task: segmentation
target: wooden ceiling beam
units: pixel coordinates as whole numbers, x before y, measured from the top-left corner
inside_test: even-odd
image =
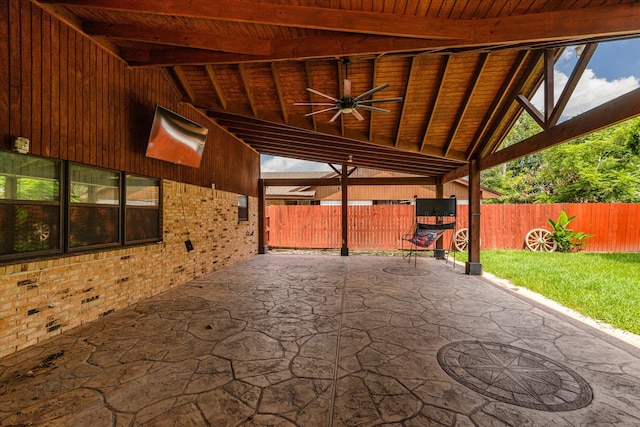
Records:
[[[555,126],[565,109],[579,81],[587,67],[598,45],[595,43],[591,43],[586,45],[581,53],[573,71],[558,100],[548,120],[550,126]]]
[[[84,22],[83,29],[86,34],[96,36],[102,36],[112,39],[120,39],[173,46],[195,48],[232,53],[252,55],[268,55],[272,53],[271,41],[262,39],[239,37],[221,33],[209,33],[190,31],[179,29],[174,26],[153,27],[95,22]]]
[[[469,165],[467,164],[459,167],[447,173],[440,177],[441,182],[439,183],[444,184],[451,181],[465,177],[469,175]]]
[[[379,62],[379,57],[381,56],[376,56],[372,63],[372,87],[376,87],[380,85],[377,84],[377,73]],[[368,136],[366,140],[371,141],[374,134],[374,121],[375,123],[374,117],[375,115],[370,112],[369,115],[369,121]],[[400,117],[402,117],[402,113],[401,115]]]
[[[250,140],[246,142],[262,154],[272,155],[293,158],[324,163],[343,164],[348,161],[349,155],[349,151],[340,149],[329,151],[319,151],[314,149],[310,149],[303,151],[294,149],[284,141],[279,144],[257,140]],[[433,167],[427,164],[413,164],[405,162],[399,162],[391,163],[382,159],[373,158],[364,156],[360,157],[353,155],[352,160],[353,164],[358,166],[381,170],[386,170],[417,174],[424,176],[438,176],[450,170],[446,168]]]
[[[306,61],[305,64],[305,72],[307,84],[307,88],[313,87],[312,82],[312,76],[311,65],[310,61]],[[309,116],[312,122],[312,126],[313,130],[317,130],[317,126],[316,115],[313,115]],[[308,91],[307,92],[309,97],[309,101],[310,103],[314,102],[312,93]]]
[[[349,186],[357,186],[370,185],[374,186],[389,185],[435,185],[436,178],[432,177],[370,177],[368,178],[349,178],[347,181]],[[312,178],[308,179],[302,178],[267,178],[263,179],[265,186],[284,186],[288,187],[297,186],[337,186],[341,184],[341,178],[335,177],[327,178]]]
[[[286,133],[281,133],[265,130],[260,130],[246,129],[231,127],[221,124],[234,134],[240,138],[249,138],[253,140],[274,141],[282,141],[290,147],[294,142],[299,145],[294,148],[304,148],[323,147],[322,150],[329,152],[335,149],[343,149],[351,151],[351,154],[376,156],[380,156],[392,161],[406,162],[410,162],[418,164],[428,163],[432,165],[442,166],[445,168],[449,168],[457,163],[448,162],[438,159],[434,159],[424,156],[400,152],[375,152],[352,143],[340,143],[334,142],[330,143],[309,137],[297,136]],[[319,142],[324,142],[324,145],[320,145]]]
[[[348,150],[320,151],[312,149],[304,151],[297,150],[283,143],[279,145],[271,142],[267,143],[259,141],[248,141],[251,146],[262,154],[292,158],[323,163],[343,164],[347,162],[350,155]],[[352,162],[360,166],[374,169],[395,171],[428,176],[440,175],[449,169],[441,170],[425,165],[410,164],[403,162],[397,162],[393,164],[383,160],[363,156],[359,158],[352,156]]]
[[[516,102],[517,95],[522,94],[522,89],[526,82],[533,75],[535,70],[542,66],[544,52],[541,51],[531,52],[532,57],[525,70],[511,82],[503,99],[502,107],[496,106],[496,110],[495,118],[487,132],[484,136],[477,149],[480,157],[485,156],[497,149],[510,129],[517,119],[520,114],[508,115],[509,109],[513,108],[513,103]],[[507,120],[507,126],[502,126],[505,122]],[[533,86],[538,87],[539,83]],[[499,133],[502,128],[502,134]],[[540,81],[542,77],[540,74]]]
[[[271,41],[271,54],[263,55],[236,54],[203,49],[181,48],[171,46],[161,49],[141,51],[140,49],[122,49],[121,56],[133,66],[151,66],[171,64],[232,64],[239,63],[318,59],[330,57],[338,57],[404,53],[429,50],[440,45],[430,40],[418,39],[396,38],[384,36],[362,35],[343,33],[313,37],[305,37]]]
[[[449,68],[449,64],[450,56],[448,55],[443,58],[443,62],[440,73],[438,81],[440,82],[435,95],[434,101],[429,110],[429,119],[425,127],[422,141],[419,147],[420,153],[424,149],[427,144],[427,139],[429,130],[433,121],[435,115],[434,113],[438,107],[438,103],[442,101],[442,90],[444,86],[447,75]]]
[[[83,23],[81,19],[71,13],[62,5],[49,4],[45,5],[38,1],[32,1],[37,5],[62,22],[66,24],[75,30],[82,33],[83,31]],[[99,46],[112,54],[121,61],[122,61],[120,48],[113,42],[105,38],[97,36],[90,36],[89,38],[96,42]]]
[[[544,101],[543,112],[545,120],[544,119],[543,129],[548,128],[549,119],[553,110],[555,102],[554,68],[556,55],[554,50],[550,49],[544,49],[544,65],[543,69],[544,73],[543,91],[544,97]]]
[[[285,124],[288,124],[289,120],[286,101],[285,102],[284,93],[282,87],[278,70],[278,66],[275,62],[271,64],[271,70],[278,99],[281,110],[283,120]]]
[[[481,171],[492,167],[527,155],[599,130],[640,115],[640,87],[628,93],[579,115],[522,141],[479,159],[478,166]]]
[[[238,70],[240,74],[243,85],[253,116],[257,116],[258,115],[256,102],[254,97],[253,92],[249,83],[244,64],[238,64]]]
[[[473,20],[471,39],[480,44],[534,42],[569,39],[582,39],[596,37],[635,34],[639,34],[638,16],[640,16],[640,2],[634,2],[608,6],[574,8],[563,10]]]
[[[314,144],[323,147],[328,146],[329,150],[333,147],[347,147],[355,152],[362,154],[372,153],[376,155],[381,155],[393,160],[401,160],[405,159],[412,160],[450,167],[454,167],[462,163],[458,161],[434,157],[426,155],[376,146],[368,143],[339,138],[339,137],[332,138],[328,136],[290,132],[276,128],[270,128],[255,126],[243,126],[240,124],[234,124],[219,120],[218,124],[226,128],[231,132],[238,135],[246,135],[265,138],[282,138],[292,142]]]
[[[343,164],[349,161],[349,156],[351,156],[353,164],[363,167],[384,170],[389,170],[428,176],[439,176],[451,170],[446,168],[423,164],[415,164],[404,162],[400,162],[390,163],[382,159],[363,156],[357,156],[349,154],[348,150],[337,150],[329,152],[310,149],[303,152],[287,146],[284,142],[279,145],[272,142],[254,141],[247,142],[255,149],[262,154],[302,159],[322,163],[328,163]]]
[[[449,135],[442,154],[446,157],[448,154],[459,130],[472,98],[477,88],[483,72],[488,61],[489,57],[488,52],[480,55],[473,77],[464,97],[464,103],[458,110],[454,126]]]
[[[195,101],[195,94],[189,82],[187,77],[184,72],[180,66],[175,66],[177,67],[173,67],[173,72],[177,80],[181,86],[183,90],[182,92],[186,95],[188,101],[193,104]]]
[[[222,88],[215,75],[215,71],[211,65],[207,65],[205,68],[207,75],[213,86],[221,106],[222,106],[223,110],[227,110],[227,102]]]
[[[531,102],[528,98],[521,94],[520,94],[515,98],[523,108],[536,122],[542,129],[546,128],[546,119],[543,113],[538,110]]]
[[[499,90],[496,97],[487,111],[486,115],[482,121],[483,125],[480,126],[471,143],[466,153],[466,160],[469,161],[491,128],[492,123],[496,120],[499,106],[503,104],[506,98],[511,91],[510,90],[515,83],[517,77],[526,63],[531,53],[527,51],[523,51],[518,54],[518,58],[514,62],[509,72]]]
[[[338,59],[337,64],[337,77],[338,81],[337,84],[339,93],[338,98],[341,98],[344,93],[344,89],[343,74],[341,66],[342,61]],[[340,133],[344,138],[345,134],[345,117],[342,113],[339,115],[340,125]],[[345,61],[350,61],[347,57]],[[336,114],[333,111],[332,114]]]
[[[281,4],[257,3],[248,4],[244,1],[228,0],[221,2],[212,2],[208,0],[190,0],[187,6],[182,0],[167,0],[160,2],[150,2],[146,0],[41,0],[42,4],[57,5],[80,6],[126,12],[146,13],[194,18],[204,18],[225,21],[335,31],[371,34],[382,34],[390,36],[449,40],[459,38],[465,38],[472,33],[472,20],[463,21],[453,19],[409,16],[319,7],[298,6]]]
[[[402,110],[400,116],[400,120],[396,134],[394,145],[396,147],[398,147],[403,129],[404,121],[401,119],[404,117],[407,107],[409,103],[409,90],[417,76],[417,71],[416,73],[418,57],[414,56],[411,60],[408,79],[403,99]],[[373,122],[373,116],[371,120]]]
[[[374,135],[369,143],[365,140],[366,134],[360,131],[350,131],[344,138],[336,134],[332,134],[303,128],[290,125],[284,125],[263,120],[227,113],[211,110],[204,106],[200,106],[199,108],[207,110],[210,117],[227,126],[254,129],[269,129],[289,135],[300,135],[314,138],[318,138],[323,141],[339,143],[346,142],[361,144],[369,149],[376,150],[387,150],[392,149],[389,153],[405,153],[409,155],[426,156],[434,161],[442,161],[454,166],[462,163],[466,163],[465,153],[455,151],[451,150],[448,157],[443,157],[440,149],[431,147],[427,147],[422,153],[395,149],[393,139],[377,135]]]
[[[39,0],[38,4],[46,8],[63,5],[131,12],[210,19],[237,22],[355,33],[441,40],[441,47],[526,43],[548,41],[639,34],[638,19],[640,15],[640,2],[621,3],[609,6],[590,7],[478,19],[454,19],[346,10],[331,8],[262,3],[248,3],[238,0],[229,0],[213,3],[209,0],[190,0],[186,8],[184,1],[174,0],[159,2],[150,2],[146,0]]]

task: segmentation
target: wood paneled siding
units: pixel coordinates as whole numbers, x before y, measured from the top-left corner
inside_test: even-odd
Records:
[[[181,103],[161,69],[132,69],[89,39],[26,0],[0,1],[0,149],[10,149],[14,138],[20,135],[31,140],[31,153],[101,167],[208,187],[213,183],[221,190],[256,196],[259,173],[259,154],[227,133],[192,107]],[[145,157],[146,146],[156,104],[160,104],[208,128],[209,134],[200,168],[181,166]]]

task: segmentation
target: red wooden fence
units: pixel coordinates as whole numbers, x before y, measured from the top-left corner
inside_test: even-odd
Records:
[[[586,240],[588,244],[583,250],[598,252],[640,252],[640,204],[606,203],[588,204],[502,205],[481,205],[481,248],[486,249],[523,249],[526,234],[533,228],[550,228],[547,218],[556,220],[562,210],[577,218],[569,225],[571,229],[596,235]],[[268,245],[273,248],[301,248],[328,249],[341,247],[341,206],[268,206],[266,210],[269,225]],[[352,249],[374,249],[389,250],[401,248],[401,237],[411,230],[414,220],[414,207],[407,205],[380,205],[376,206],[349,206],[349,237],[348,247]],[[468,210],[466,205],[458,205],[457,229],[466,228],[468,224]],[[449,242],[450,234],[445,234],[445,243]]]

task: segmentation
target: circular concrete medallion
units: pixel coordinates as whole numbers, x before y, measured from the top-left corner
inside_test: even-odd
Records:
[[[587,406],[591,401],[593,396],[591,388],[583,378],[568,368],[542,355],[523,349],[500,343],[476,341],[461,341],[446,345],[440,349],[437,355],[438,362],[448,375],[465,386],[481,394],[499,401],[523,407],[551,412],[575,410]]]
[[[406,276],[422,276],[430,274],[428,271],[424,270],[414,267],[387,267],[383,269],[383,271],[390,274]]]

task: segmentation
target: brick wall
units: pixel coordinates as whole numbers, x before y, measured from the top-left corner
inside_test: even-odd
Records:
[[[66,330],[97,319],[146,298],[257,254],[257,198],[249,198],[249,222],[237,223],[237,194],[164,180],[163,185],[163,243],[11,264],[0,265],[0,357],[45,340]],[[183,242],[191,239],[194,250],[188,253]]]

